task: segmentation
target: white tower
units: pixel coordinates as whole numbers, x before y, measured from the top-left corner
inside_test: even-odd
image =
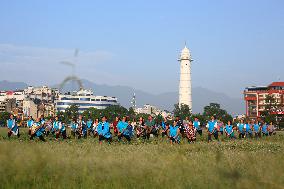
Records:
[[[179,106],[182,104],[188,105],[191,110],[192,110],[192,98],[191,79],[191,62],[193,61],[189,50],[185,45],[184,49],[181,52],[180,59],[179,57],[180,65],[180,75],[179,94]]]

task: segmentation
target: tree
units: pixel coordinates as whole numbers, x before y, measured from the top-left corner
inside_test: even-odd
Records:
[[[132,121],[134,118],[135,120],[136,114],[134,110],[133,107],[130,107],[128,111],[128,115]]]
[[[63,119],[62,117],[61,119],[62,121],[67,122],[73,119],[73,118],[78,116],[79,108],[80,107],[76,105],[72,105],[67,108],[66,109],[64,115]]]
[[[175,104],[174,107],[174,111],[173,109],[174,115],[175,116],[179,116],[182,120],[186,118],[187,117],[191,117],[191,110],[188,105],[182,104],[179,106],[179,104]]]
[[[128,110],[122,106],[118,105],[113,105],[111,106],[110,106],[106,108],[102,111],[102,114],[105,116],[107,116],[108,120],[112,121],[114,120],[116,116],[122,117],[124,116],[128,116]]]
[[[211,116],[215,116],[218,119],[222,119],[220,120],[224,122],[225,123],[229,121],[229,120],[232,121],[233,119],[233,117],[229,114],[228,114],[226,110],[221,109],[221,108],[220,104],[216,103],[210,103],[209,105],[204,107],[203,117],[204,116],[207,120],[211,120],[210,119]]]
[[[10,115],[10,113],[6,112],[1,112],[0,115],[0,125],[3,126],[1,125],[6,125],[6,121],[9,119]]]

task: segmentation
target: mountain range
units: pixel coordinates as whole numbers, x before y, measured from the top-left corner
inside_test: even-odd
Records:
[[[136,103],[137,107],[141,107],[145,104],[149,104],[154,105],[161,109],[172,111],[173,109],[173,105],[178,102],[178,92],[172,92],[162,93],[157,95],[142,91],[143,90],[137,90],[131,87],[127,86],[113,86],[102,84],[97,84],[87,80],[82,80],[84,88],[93,90],[95,95],[115,96],[123,107],[130,107],[132,98],[134,92],[136,95]],[[194,87],[192,90],[193,108],[193,112],[196,113],[203,112],[203,108],[207,105],[212,102],[221,104],[221,107],[226,110],[233,115],[240,114],[244,113],[245,109],[244,102],[241,98],[233,98],[223,93],[216,92],[200,87]],[[18,82],[0,81],[0,90],[11,90],[22,89],[27,88],[28,84],[22,82]],[[63,91],[71,91],[76,90],[76,85],[71,83],[64,85]],[[55,85],[53,87],[57,87],[60,85]]]

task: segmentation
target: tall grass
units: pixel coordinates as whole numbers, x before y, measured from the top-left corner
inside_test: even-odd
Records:
[[[96,139],[59,141],[49,140],[45,143],[38,141],[29,141],[23,136],[19,139],[8,139],[4,136],[0,140],[0,188],[106,188],[284,188],[284,166],[283,159],[284,135],[280,134],[275,136],[258,140],[228,141],[208,143],[201,141],[194,144],[171,145],[165,141],[155,140],[148,143],[136,142],[125,144],[116,143],[99,145]],[[1,136],[5,135],[5,130],[0,130]]]

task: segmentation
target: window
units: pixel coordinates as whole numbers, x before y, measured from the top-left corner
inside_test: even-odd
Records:
[[[90,98],[80,98],[81,101],[90,101]]]

